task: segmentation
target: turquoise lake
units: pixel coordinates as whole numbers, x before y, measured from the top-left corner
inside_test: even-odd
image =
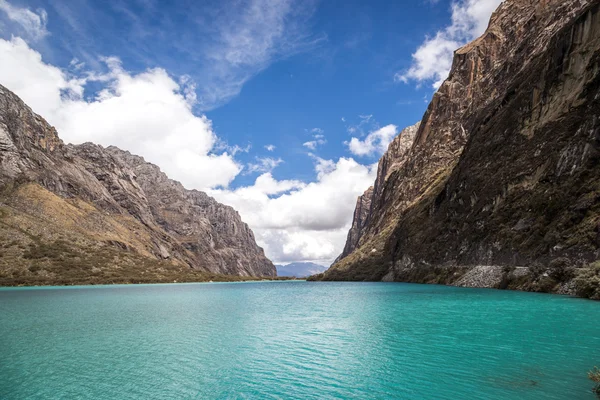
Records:
[[[600,302],[539,294],[407,284],[377,283],[266,282],[262,283],[199,284],[0,289],[0,399],[346,399],[350,398],[447,399],[595,399],[586,372],[600,363]]]

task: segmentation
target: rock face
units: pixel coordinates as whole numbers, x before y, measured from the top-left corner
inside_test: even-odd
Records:
[[[372,186],[365,191],[362,195],[358,197],[353,217],[352,225],[348,233],[346,243],[342,254],[334,261],[337,262],[353,252],[359,245],[360,240],[363,236],[365,227],[367,226],[369,216],[371,215],[371,209],[374,187]]]
[[[0,226],[5,234],[23,231],[24,246],[37,246],[70,236],[71,222],[74,229],[85,228],[76,232],[88,246],[101,250],[98,244],[150,260],[210,273],[244,276],[276,276],[275,267],[256,244],[253,233],[233,208],[221,204],[202,192],[186,189],[179,183],[171,180],[156,166],[146,162],[142,158],[113,147],[106,148],[89,143],[76,146],[63,144],[56,131],[12,93],[0,85],[0,206],[5,220]],[[49,211],[74,207],[84,215],[74,212],[69,215]],[[13,263],[28,264],[19,257],[18,251],[12,251]],[[10,277],[23,275],[12,271],[2,271],[10,284]],[[60,278],[60,270],[55,270],[52,280]],[[29,226],[26,222],[36,219],[40,223]],[[46,230],[42,221],[50,221]],[[110,266],[96,265],[97,270]],[[70,249],[78,252],[77,244]],[[36,238],[33,242],[27,236]]]
[[[370,187],[365,193],[358,198],[354,214],[351,228],[348,235],[345,247],[341,255],[334,262],[338,262],[350,254],[369,238],[378,233],[382,220],[379,216],[379,211],[385,207],[385,202],[383,197],[385,185],[390,175],[394,172],[402,168],[407,158],[407,155],[413,143],[420,124],[418,123],[405,129],[389,144],[388,149],[379,162],[377,177],[374,186]]]
[[[150,211],[160,227],[173,237],[194,255],[193,264],[199,265],[206,264],[213,266],[219,273],[248,276],[275,276],[274,265],[265,258],[263,250],[256,245],[253,232],[241,219],[240,215],[232,207],[221,204],[203,192],[195,190],[187,190],[178,182],[171,180],[155,165],[145,162],[143,158],[111,146],[105,150],[133,171],[142,189],[146,193]]]
[[[354,251],[346,253],[321,279],[388,280],[429,282],[471,285],[467,275],[476,276],[483,286],[509,287],[519,280],[529,282],[518,287],[535,291],[540,277],[523,278],[522,268],[534,265],[542,277],[551,275],[543,270],[559,264],[579,267],[598,259],[600,244],[600,146],[600,17],[598,0],[505,0],[492,16],[488,29],[480,38],[456,51],[450,75],[434,96],[416,133],[415,140],[400,166],[377,178],[369,215],[360,218],[368,221]],[[553,286],[547,282],[551,291],[561,291],[562,279],[556,279]],[[380,163],[380,169],[390,156],[386,154]]]

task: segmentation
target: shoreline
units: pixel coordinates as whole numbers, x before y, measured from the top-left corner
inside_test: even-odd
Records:
[[[153,283],[126,283],[104,284],[78,285],[49,285],[27,286],[0,286],[0,292],[35,290],[88,289],[137,287],[172,286],[213,285],[236,284],[275,283],[293,282],[332,283],[344,284],[348,283],[355,284],[390,284],[411,285],[441,287],[477,290],[508,292],[527,293],[534,295],[544,295],[559,296],[567,298],[588,301],[599,301],[593,299],[582,297],[567,293],[549,292],[545,292],[526,290],[516,288],[512,289],[502,289],[497,287],[487,286],[466,286],[447,283],[430,283],[398,281],[353,281],[313,280],[296,278],[298,279],[250,280],[241,281],[195,282],[175,282],[167,283],[163,282]]]
[[[200,281],[165,282],[128,282],[104,283],[90,284],[80,283],[69,284],[25,285],[0,285],[0,291],[6,290],[23,289],[48,289],[71,288],[113,287],[128,286],[145,286],[168,285],[185,285],[208,284],[221,284],[244,283],[277,282],[306,281],[306,278],[302,279],[297,278],[279,277],[275,279],[263,279],[259,278],[255,279],[214,280]]]

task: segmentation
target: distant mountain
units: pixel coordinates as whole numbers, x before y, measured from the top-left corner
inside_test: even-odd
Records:
[[[291,263],[287,265],[276,265],[277,273],[278,276],[286,276],[302,278],[321,273],[327,270],[329,268],[318,264],[307,262],[298,262],[296,263]]]

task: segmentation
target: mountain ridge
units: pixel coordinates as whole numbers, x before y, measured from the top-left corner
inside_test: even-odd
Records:
[[[597,127],[598,57],[600,49],[600,20],[597,1],[559,1],[505,0],[492,16],[489,27],[481,37],[456,51],[451,72],[432,100],[402,166],[383,181],[382,207],[366,218],[371,221],[360,240],[361,245],[315,279],[336,280],[386,280],[521,289],[575,294],[578,275],[593,274],[596,266],[588,268],[598,257],[599,198],[596,190],[598,151]],[[566,270],[568,276],[560,276]]]
[[[318,264],[310,262],[295,262],[285,265],[276,265],[278,276],[283,277],[289,277],[304,278],[321,273],[327,270],[328,267]]]
[[[246,277],[276,276],[275,267],[256,243],[253,233],[233,208],[221,204],[202,192],[186,189],[179,183],[168,178],[158,167],[115,147],[104,148],[96,144],[64,145],[54,128],[22,102],[16,95],[0,85],[0,202],[3,223],[0,227],[8,243],[18,242],[2,250],[3,267],[0,271],[0,284],[23,284],[29,281],[42,284],[85,281],[93,278],[94,282],[129,280],[162,281],[186,277],[192,280],[198,273]],[[61,266],[66,255],[61,253],[68,253],[81,262],[85,257],[89,271],[75,271],[67,277]],[[153,266],[137,271],[131,258]],[[96,253],[96,261],[86,259],[87,253]],[[111,266],[128,265],[121,271]],[[161,269],[169,272],[162,276]]]

